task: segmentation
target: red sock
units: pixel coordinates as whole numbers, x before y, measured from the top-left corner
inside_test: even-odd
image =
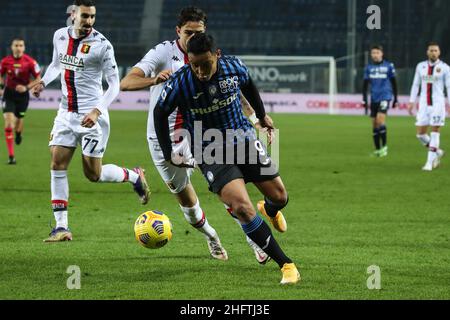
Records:
[[[14,157],[14,140],[13,129],[11,128],[6,128],[5,131],[5,136],[8,152],[10,157]]]

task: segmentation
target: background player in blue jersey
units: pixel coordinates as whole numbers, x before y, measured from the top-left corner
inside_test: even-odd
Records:
[[[374,45],[371,49],[371,56],[372,62],[367,65],[364,73],[363,96],[363,100],[367,113],[368,107],[368,98],[367,93],[370,84],[371,92],[370,107],[373,126],[373,137],[376,150],[374,155],[378,157],[384,157],[388,155],[386,117],[391,102],[393,99],[393,108],[398,107],[396,75],[394,64],[384,59],[383,47],[379,45]]]
[[[262,128],[273,130],[273,123],[266,114],[261,98],[246,68],[241,61],[233,57],[221,56],[212,37],[201,32],[190,39],[187,46],[189,63],[177,71],[166,83],[154,112],[154,123],[157,136],[166,161],[178,166],[192,166],[194,158],[181,160],[185,154],[173,154],[169,128],[168,117],[176,107],[183,113],[184,127],[190,133],[192,149],[197,160],[197,149],[206,158],[206,150],[214,146],[214,161],[200,161],[199,166],[209,184],[210,190],[218,195],[222,202],[229,206],[240,222],[245,233],[279,265],[283,275],[281,284],[292,284],[300,281],[300,275],[294,263],[284,253],[273,236],[271,230],[257,213],[253,206],[245,186],[247,182],[252,182],[266,198],[258,204],[258,210],[269,219],[275,229],[284,233],[288,227],[281,211],[288,203],[288,194],[274,164],[267,155],[260,141],[256,139],[256,134],[254,128],[243,114],[240,99],[241,92],[253,108]],[[204,136],[212,131],[220,134],[211,141]],[[252,155],[259,155],[256,162],[252,162]],[[231,131],[234,135],[232,140],[226,139]],[[238,152],[244,146],[244,157]],[[202,139],[196,137],[200,133]]]

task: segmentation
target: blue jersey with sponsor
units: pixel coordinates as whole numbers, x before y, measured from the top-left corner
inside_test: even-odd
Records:
[[[392,86],[391,79],[395,77],[396,72],[395,69],[394,64],[385,60],[378,64],[372,63],[366,66],[364,74],[364,79],[370,81],[371,91],[371,103],[379,103],[383,101],[391,101],[393,98],[393,90]]]
[[[194,132],[194,121],[200,121],[202,126],[202,135],[209,129],[218,129],[223,135],[224,143],[226,136],[227,130],[237,130],[241,133],[233,143],[239,140],[239,136],[245,140],[249,137],[255,137],[255,130],[249,121],[244,115],[242,109],[240,96],[241,92],[241,87],[246,85],[250,78],[247,68],[240,60],[234,57],[227,56],[223,56],[218,59],[217,67],[217,71],[209,81],[199,81],[188,64],[179,69],[166,83],[156,106],[158,108],[162,108],[166,112],[171,113],[177,108],[181,111],[183,122],[182,127],[190,132],[193,141],[195,137]],[[211,142],[204,141],[203,148]]]

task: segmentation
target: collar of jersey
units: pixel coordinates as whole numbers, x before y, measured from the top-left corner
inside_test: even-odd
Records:
[[[439,58],[435,63],[431,63],[430,60],[427,61],[428,65],[433,66],[434,66],[438,65],[441,61]]]
[[[222,69],[221,63],[222,59],[220,56],[217,61],[217,68],[216,72],[213,76],[212,78],[216,78],[221,74],[223,70]]]
[[[376,63],[372,61],[372,65],[379,66],[379,65],[383,65],[385,62],[385,60],[380,61],[382,62]]]
[[[187,56],[187,53],[184,51],[179,43],[179,38],[178,40],[177,38],[176,43],[180,51],[186,56]]]
[[[87,34],[81,37],[77,38],[72,37],[71,33],[71,29],[72,31],[73,29],[74,28],[70,27],[68,29],[68,34],[71,39],[78,40],[80,41],[86,38],[92,33],[93,29],[92,27],[90,31],[88,34]]]

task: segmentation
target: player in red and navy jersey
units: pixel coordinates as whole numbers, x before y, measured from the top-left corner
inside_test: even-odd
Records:
[[[416,117],[417,137],[422,144],[428,149],[428,154],[427,161],[423,169],[428,172],[438,168],[445,153],[440,147],[441,140],[441,136],[440,132],[445,125],[446,117],[446,95],[450,104],[450,66],[446,63],[440,60],[441,51],[438,43],[432,42],[428,44],[427,54],[428,59],[422,62],[417,65],[413,84],[411,90],[409,109],[410,114],[412,115],[417,106],[417,99],[419,98],[418,107]],[[430,127],[432,132],[429,134]]]
[[[81,144],[82,158],[84,175],[89,181],[97,183],[130,183],[144,206],[149,200],[149,189],[145,177],[143,168],[138,167],[131,169],[123,168],[113,164],[103,164],[103,156],[106,151],[110,130],[108,107],[116,98],[119,93],[120,85],[120,80],[112,44],[98,31],[93,28],[96,18],[96,9],[94,0],[75,0],[73,12],[73,25],[56,30],[53,39],[53,59],[41,81],[33,89],[33,93],[37,98],[48,84],[61,75],[62,97],[59,110],[54,122],[49,144],[51,155],[51,199],[56,225],[45,242],[56,242],[72,240],[72,234],[68,226],[68,204],[69,196],[68,169],[76,149]],[[108,89],[103,93],[102,82],[103,75],[108,83]]]
[[[20,38],[14,38],[11,45],[12,54],[1,60],[0,67],[0,94],[3,98],[3,110],[5,126],[5,135],[9,158],[8,164],[16,164],[14,149],[14,130],[15,132],[15,144],[20,145],[22,141],[22,135],[24,122],[23,119],[27,110],[29,102],[29,90],[40,81],[40,68],[37,62],[30,56],[25,53],[25,41]]]

